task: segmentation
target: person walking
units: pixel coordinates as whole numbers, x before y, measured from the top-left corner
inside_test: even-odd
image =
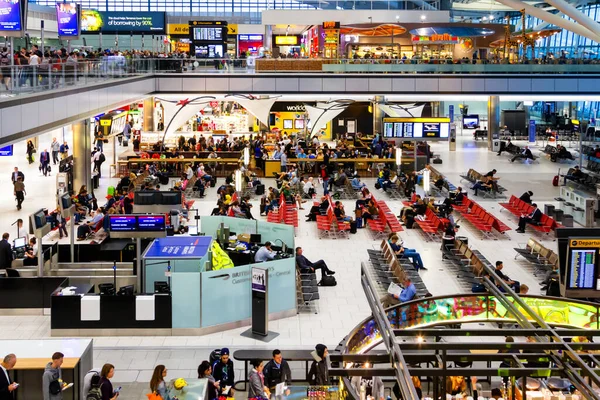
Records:
[[[160,396],[162,400],[170,400],[165,381],[165,377],[167,376],[167,368],[163,365],[157,365],[154,370],[153,374],[150,381],[150,388],[151,392]]]
[[[17,206],[16,206],[18,210],[21,210],[23,201],[24,201],[24,196],[26,195],[25,186],[21,177],[18,177],[18,179],[14,184],[14,194],[17,202]]]
[[[55,137],[53,140],[51,144],[52,158],[54,166],[55,165],[59,162],[58,153],[59,155],[61,145],[60,144]]]
[[[105,161],[105,157],[101,149],[99,149],[92,155],[92,160],[94,164],[94,169],[97,173],[98,174],[98,178],[101,178],[101,164]]]
[[[30,140],[27,141],[26,151],[27,157],[29,164],[32,164],[34,161],[33,154],[36,151],[32,141]]]
[[[17,182],[18,178],[21,178],[22,181],[24,181],[24,174],[20,171],[19,170],[17,166],[16,168],[15,166],[14,171],[11,175],[11,180],[13,183]]]
[[[43,400],[62,400],[63,396],[62,392],[63,386],[61,366],[63,364],[64,354],[60,352],[55,352],[52,356],[52,361],[46,365],[42,378],[42,382]]]
[[[68,156],[69,147],[66,141],[63,141],[65,142],[61,145],[60,146],[59,151],[61,154],[61,159],[63,160],[67,158]]]
[[[50,158],[50,154],[47,149],[43,149],[45,150],[40,154],[40,168],[45,177],[47,175],[49,171]]]

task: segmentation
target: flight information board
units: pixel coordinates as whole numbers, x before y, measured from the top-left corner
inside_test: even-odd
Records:
[[[450,123],[448,118],[384,118],[383,133],[384,138],[410,140],[427,140],[448,139],[450,131]]]
[[[138,229],[141,231],[150,232],[158,232],[166,230],[165,223],[165,215],[149,215],[147,216],[137,216],[138,225]]]
[[[223,27],[193,27],[193,39],[196,41],[223,41]]]
[[[570,271],[569,288],[574,289],[593,289],[594,287],[596,272],[596,250],[592,249],[570,249]]]
[[[109,228],[110,231],[127,232],[135,232],[137,228],[136,216],[120,216],[110,215],[109,218],[110,223]]]

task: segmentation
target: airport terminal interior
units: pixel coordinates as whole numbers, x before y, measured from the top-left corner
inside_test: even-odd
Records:
[[[0,0],[0,396],[0,400],[101,400],[366,399],[600,399],[600,376],[597,371],[600,329],[600,164],[599,3],[565,1],[328,1],[134,2]]]

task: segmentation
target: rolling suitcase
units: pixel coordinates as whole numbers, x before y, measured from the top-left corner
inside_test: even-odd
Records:
[[[264,185],[261,184],[256,186],[255,193],[257,195],[264,195],[265,191],[265,185]]]

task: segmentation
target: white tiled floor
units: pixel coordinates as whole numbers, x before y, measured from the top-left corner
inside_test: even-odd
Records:
[[[358,323],[370,314],[360,283],[360,261],[368,259],[366,249],[379,246],[366,229],[361,230],[349,239],[323,240],[317,238],[315,223],[305,223],[302,217],[295,242],[304,248],[306,256],[312,260],[323,259],[336,272],[337,286],[321,289],[320,312],[316,314],[303,314],[270,323],[270,329],[279,333],[279,337],[267,345],[239,335],[248,328],[241,328],[199,337],[102,337],[95,339],[95,367],[107,362],[115,363],[117,370],[115,380],[121,382],[148,382],[152,368],[159,362],[168,366],[170,376],[193,376],[197,365],[206,358],[212,349],[227,346],[231,348],[311,348],[317,343],[324,343],[334,348]],[[435,166],[456,185],[460,185],[459,175],[472,167],[484,173],[493,168],[497,169],[501,184],[508,189],[508,194],[519,195],[526,190],[533,190],[535,199],[541,207],[558,195],[558,189],[551,185],[552,178],[557,172],[559,165],[542,158],[536,164],[510,163],[507,157],[488,152],[483,141],[474,142],[466,133],[458,138],[458,151],[449,153],[447,143],[432,144],[433,151],[442,155],[443,164]],[[8,227],[16,218],[25,216],[39,207],[51,205],[54,194],[55,172],[48,178],[40,177],[36,164],[27,167],[24,154],[24,143],[14,146],[17,156],[0,159],[0,167],[5,173],[0,176],[0,185],[10,188],[9,173],[16,164],[25,172],[28,195],[22,211],[16,212],[12,196],[5,194],[0,205],[0,225],[12,232]],[[499,240],[483,239],[472,231],[465,222],[462,226],[460,234],[468,237],[471,246],[480,251],[492,262],[504,260],[505,272],[512,278],[527,284],[533,294],[539,293],[538,281],[524,264],[514,260],[514,248],[529,237],[511,231]],[[440,243],[426,241],[419,230],[406,230],[401,235],[407,245],[418,249],[428,270],[420,273],[432,295],[450,295],[461,291],[455,277],[444,268],[439,251]],[[49,316],[37,317],[0,317],[4,338],[49,338]],[[506,212],[501,212],[496,200],[479,200],[480,204],[497,215],[512,228],[516,228],[516,220]],[[210,189],[207,198],[195,201],[201,215],[208,215],[214,206],[214,189]],[[102,178],[99,193],[104,193],[107,186],[117,184],[115,179]],[[400,201],[386,201],[396,214],[401,208]],[[557,246],[549,236],[541,239],[551,247]],[[348,212],[354,208],[354,201],[344,201]],[[39,142],[50,144],[51,135],[46,135]],[[258,219],[258,203],[254,202],[254,214]],[[385,193],[375,192],[377,198],[386,199]],[[371,179],[365,179],[371,188],[375,182]],[[112,160],[110,149],[107,153],[107,160]],[[108,176],[108,168],[107,161],[104,176]]]

